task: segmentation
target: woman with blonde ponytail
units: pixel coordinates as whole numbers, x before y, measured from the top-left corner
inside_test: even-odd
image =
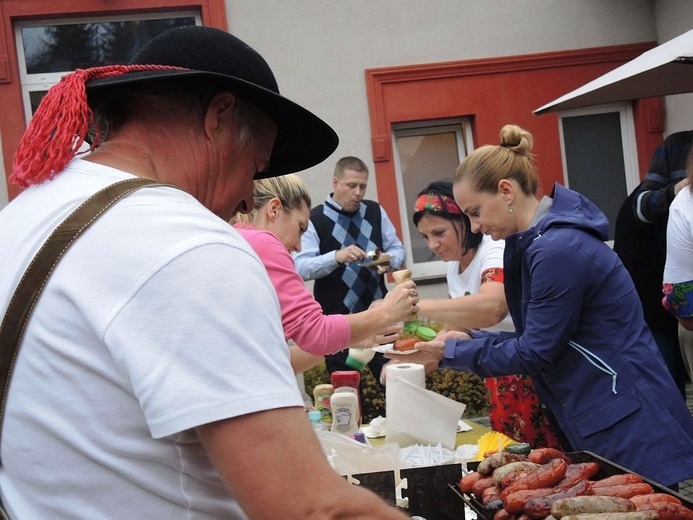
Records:
[[[449,332],[431,342],[417,344],[417,353],[407,356],[407,361],[424,363],[430,370],[437,367],[468,371],[487,378],[520,373],[531,376],[540,399],[549,408],[572,450],[591,451],[652,480],[675,488],[680,481],[693,478],[693,419],[668,370],[651,333],[644,321],[642,306],[630,276],[614,251],[607,244],[609,224],[604,214],[583,195],[555,183],[550,196],[538,197],[538,180],[530,152],[534,140],[529,132],[513,124],[502,128],[500,145],[477,148],[458,168],[453,181],[455,201],[471,221],[471,230],[505,241],[504,260],[504,290],[516,332]]]

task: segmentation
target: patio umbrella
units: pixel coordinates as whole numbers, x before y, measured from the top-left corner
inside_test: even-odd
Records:
[[[537,115],[549,112],[631,100],[648,97],[669,95],[693,92],[693,29],[683,34],[647,51],[636,58],[569,93],[533,111]]]

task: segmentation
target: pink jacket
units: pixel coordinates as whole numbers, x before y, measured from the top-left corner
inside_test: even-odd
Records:
[[[326,355],[335,353],[346,348],[351,336],[350,325],[345,315],[324,315],[321,307],[306,287],[303,280],[296,271],[293,258],[277,237],[272,232],[260,230],[251,226],[237,226],[236,229],[248,242],[262,261],[274,286],[280,303],[282,322],[286,338],[294,341],[300,349],[315,355]]]

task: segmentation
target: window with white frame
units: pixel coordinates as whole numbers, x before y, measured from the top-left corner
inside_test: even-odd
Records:
[[[639,172],[632,107],[630,103],[613,104],[561,112],[559,116],[559,129],[561,140],[563,166],[565,185],[584,195],[598,206],[607,217],[610,224],[609,243],[613,241],[616,218],[622,204],[639,182]]]
[[[30,119],[47,90],[61,79],[63,75],[79,68],[128,63],[143,45],[159,34],[173,27],[187,25],[201,25],[199,12],[183,11],[98,17],[23,21],[15,24],[15,31],[23,101],[26,120]]]
[[[429,251],[424,240],[418,232],[411,219],[417,195],[433,181],[452,181],[456,168],[473,148],[471,122],[467,119],[447,119],[413,123],[393,125],[393,146],[396,171],[399,206],[402,228],[402,240],[407,253],[407,266],[411,269],[413,278],[419,280],[445,277],[446,266]]]

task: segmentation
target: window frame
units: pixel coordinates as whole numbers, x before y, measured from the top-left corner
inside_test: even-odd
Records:
[[[559,134],[562,168],[563,184],[570,189],[570,181],[567,162],[563,120],[567,118],[596,115],[611,113],[618,113],[621,132],[621,147],[623,155],[626,191],[623,195],[623,202],[641,181],[636,136],[636,127],[632,102],[622,102],[562,111],[558,112],[557,121]],[[613,248],[614,239],[610,239],[605,242]]]
[[[14,26],[17,22],[31,20],[69,18],[81,18],[131,14],[144,15],[165,11],[197,11],[203,25],[228,31],[225,0],[118,0],[118,2],[88,2],[78,0],[0,0],[0,90],[0,106],[4,107],[0,120],[0,134],[2,138],[2,153],[5,177],[12,171],[13,155],[28,124],[25,113],[22,88],[19,76],[19,65],[14,39],[15,35]],[[21,187],[8,183],[6,178],[8,200],[11,200],[21,192]]]
[[[562,111],[558,113],[558,125],[560,141],[563,178],[566,187],[570,187],[568,174],[563,123],[564,118],[594,115],[609,113],[619,113],[619,118],[621,129],[623,157],[627,192],[629,193],[640,183],[638,157],[636,142],[636,134],[632,103],[627,102],[604,105]]]
[[[472,118],[466,117],[451,118],[434,119],[404,123],[396,123],[392,125],[392,145],[397,197],[397,202],[401,227],[401,238],[408,259],[407,266],[411,271],[413,280],[433,280],[447,277],[447,267],[445,262],[436,259],[424,262],[414,262],[411,237],[413,233],[417,232],[411,221],[412,210],[407,205],[404,182],[396,138],[449,133],[454,131],[456,138],[458,164],[474,149],[473,145]],[[416,188],[420,191],[425,188],[424,183]],[[452,181],[452,171],[449,181]]]
[[[196,25],[201,25],[202,21],[200,12],[193,10],[180,10],[172,11],[164,10],[155,12],[137,13],[130,12],[121,14],[97,15],[23,20],[16,22],[13,27],[15,36],[15,50],[17,54],[19,73],[18,79],[22,89],[22,103],[26,120],[29,121],[33,116],[30,97],[31,93],[45,91],[60,81],[62,77],[73,71],[41,73],[31,74],[27,72],[25,49],[23,44],[22,29],[29,27],[36,27],[46,25],[69,25],[79,23],[125,21],[135,21],[194,17]]]

